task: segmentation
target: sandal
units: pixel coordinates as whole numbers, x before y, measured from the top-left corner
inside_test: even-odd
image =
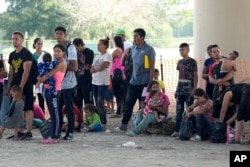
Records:
[[[45,144],[58,144],[60,142],[59,139],[44,139],[40,141],[42,142],[40,143]]]

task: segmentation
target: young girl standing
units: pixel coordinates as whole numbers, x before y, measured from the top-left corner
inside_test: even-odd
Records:
[[[67,66],[66,62],[64,58],[65,51],[65,47],[61,44],[56,44],[53,49],[54,51],[54,58],[58,61],[58,65],[48,73],[38,79],[38,83],[37,84],[44,82],[49,78],[53,76],[56,79],[55,88],[56,93],[51,94],[50,91],[50,87],[49,85],[45,86],[45,96],[46,102],[48,106],[49,111],[52,123],[52,131],[51,138],[40,141],[44,144],[55,144],[59,143],[59,138],[63,121],[63,116],[62,112],[58,110],[58,104],[60,97],[61,85],[63,78],[64,78]]]
[[[208,139],[211,133],[213,128],[214,118],[212,117],[213,109],[213,102],[202,88],[198,88],[194,91],[194,95],[193,96],[195,100],[194,103],[185,110],[187,119],[188,117],[189,119],[192,115],[196,117],[196,135],[194,136],[196,140],[199,140]]]

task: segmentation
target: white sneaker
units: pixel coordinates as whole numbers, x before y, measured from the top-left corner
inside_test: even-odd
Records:
[[[190,139],[190,140],[195,141],[201,141],[201,136],[200,136],[196,134],[194,134]]]
[[[175,131],[175,133],[174,131],[171,135],[171,137],[179,137],[179,133]]]
[[[112,132],[115,133],[125,133],[127,131],[125,130],[121,130],[120,127],[117,127],[113,129]]]

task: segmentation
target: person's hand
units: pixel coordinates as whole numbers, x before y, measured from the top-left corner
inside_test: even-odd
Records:
[[[8,96],[10,92],[10,90],[8,89],[6,89],[3,94],[4,96]]]
[[[217,82],[218,85],[221,85],[222,84],[222,80],[220,79],[218,79]]]
[[[185,118],[186,116],[186,118],[190,118],[192,114],[192,112],[186,112]]]

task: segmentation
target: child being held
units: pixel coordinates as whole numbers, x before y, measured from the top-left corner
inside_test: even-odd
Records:
[[[158,92],[155,90],[151,90],[149,94],[149,98],[150,98],[144,109],[143,114],[143,116],[145,116],[149,113],[153,113],[155,118],[157,122],[161,122],[164,118],[165,120],[166,115],[163,113],[158,111],[155,107],[160,106],[164,105],[163,104],[163,100],[162,102],[158,97],[160,96],[158,96]]]
[[[52,62],[52,57],[49,53],[45,53],[43,56],[43,62],[38,64],[38,69],[40,77],[44,76],[46,74],[56,67],[58,65],[58,61],[54,60]],[[51,94],[55,94],[56,92],[55,88],[56,82],[55,78],[52,75],[50,78],[49,77],[45,83],[44,81],[44,87],[49,88],[49,93]],[[39,88],[39,85],[36,85],[36,88]]]
[[[6,128],[13,129],[14,131],[14,138],[13,138],[15,141],[19,139],[18,136],[18,130],[21,128],[23,128],[23,119],[24,121],[23,114],[24,102],[22,99],[22,89],[20,86],[16,85],[11,87],[12,102],[10,106],[9,111],[7,112],[4,124],[4,127],[1,127],[0,130],[0,137]]]
[[[224,78],[227,74],[228,72],[232,71],[236,72],[236,65],[234,61],[235,60],[239,57],[239,53],[236,51],[234,51],[228,54],[227,58],[223,59],[220,71],[220,76],[217,78],[220,79]],[[227,80],[226,82],[224,82],[220,84],[219,85],[219,93],[222,93],[226,88],[230,86],[230,84]]]
[[[99,132],[103,131],[103,127],[102,127],[100,118],[99,113],[97,107],[95,107],[95,106],[91,104],[87,104],[84,108],[85,116],[85,120],[83,130],[85,132]]]

